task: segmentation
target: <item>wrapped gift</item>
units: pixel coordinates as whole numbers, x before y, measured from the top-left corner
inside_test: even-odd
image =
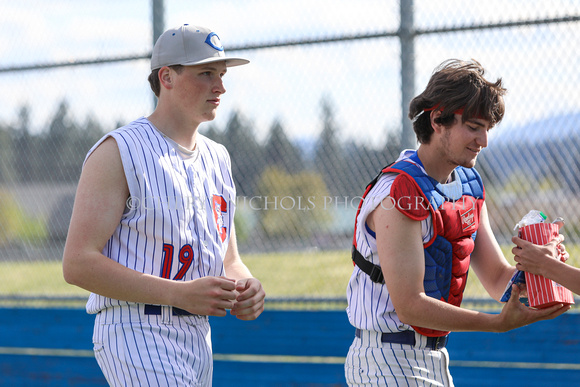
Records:
[[[526,272],[525,276],[529,305],[536,308],[545,308],[557,304],[574,304],[574,297],[571,291],[557,283],[542,276],[536,275]],[[537,223],[524,226],[519,228],[519,237],[535,244],[542,245],[546,244],[559,235],[559,225],[554,223]]]

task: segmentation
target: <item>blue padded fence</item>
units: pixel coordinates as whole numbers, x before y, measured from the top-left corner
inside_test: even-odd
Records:
[[[344,386],[344,359],[354,334],[344,311],[265,311],[258,320],[250,322],[239,321],[231,316],[223,318],[211,318],[214,353],[214,386]],[[503,334],[485,333],[452,333],[448,347],[451,360],[451,370],[456,386],[576,386],[580,384],[580,314],[568,313],[554,320],[544,321]],[[92,353],[91,341],[93,317],[78,309],[0,308],[0,386],[101,386],[106,385]]]

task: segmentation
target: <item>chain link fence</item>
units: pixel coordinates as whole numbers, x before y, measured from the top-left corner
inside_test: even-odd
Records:
[[[580,52],[580,1],[539,1],[431,2],[426,0],[400,3],[396,1],[256,1],[239,3],[222,0],[194,6],[185,1],[169,0],[160,3],[166,28],[186,22],[208,26],[218,32],[227,52],[251,59],[251,65],[229,70],[225,80],[227,91],[216,120],[202,125],[199,131],[229,148],[238,192],[236,223],[240,250],[255,275],[262,279],[272,298],[299,299],[309,297],[342,299],[352,266],[349,254],[356,209],[365,186],[381,167],[394,160],[409,141],[404,115],[406,88],[414,95],[423,89],[435,67],[448,58],[477,59],[488,71],[488,78],[502,78],[507,89],[505,120],[492,131],[488,148],[482,152],[477,165],[486,185],[488,205],[494,232],[508,253],[514,224],[530,209],[541,209],[550,217],[563,216],[567,223],[565,231],[570,252],[580,241],[579,151],[580,143]],[[87,151],[103,134],[154,110],[154,99],[146,80],[152,43],[152,4],[144,1],[81,3],[64,0],[51,3],[31,0],[16,3],[0,0],[0,29],[5,38],[0,43],[0,81],[4,86],[0,119],[0,294],[9,299],[46,296],[77,296],[79,290],[64,284],[59,266],[81,165]],[[478,297],[482,291],[476,284],[467,296]]]

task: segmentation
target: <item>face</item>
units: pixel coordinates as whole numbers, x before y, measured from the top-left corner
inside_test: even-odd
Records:
[[[491,128],[489,121],[482,119],[473,118],[463,123],[460,115],[455,114],[456,119],[454,124],[449,128],[442,127],[442,132],[440,146],[441,155],[446,159],[446,161],[454,166],[462,166],[467,168],[471,168],[475,166],[477,157],[480,151],[487,146],[488,140],[488,132]]]
[[[217,62],[213,63],[192,66],[185,66],[182,72],[178,74],[174,70],[172,75],[174,80],[173,84],[172,103],[180,109],[180,113],[197,123],[213,120],[216,115],[216,111],[220,103],[220,96],[226,92],[223,82],[223,78],[227,71],[225,62]]]

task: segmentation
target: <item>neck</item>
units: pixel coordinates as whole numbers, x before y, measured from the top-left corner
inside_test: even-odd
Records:
[[[449,164],[446,160],[441,158],[441,155],[435,153],[432,148],[427,144],[422,144],[417,151],[417,154],[422,163],[425,170],[429,176],[441,183],[446,183],[456,166]]]

